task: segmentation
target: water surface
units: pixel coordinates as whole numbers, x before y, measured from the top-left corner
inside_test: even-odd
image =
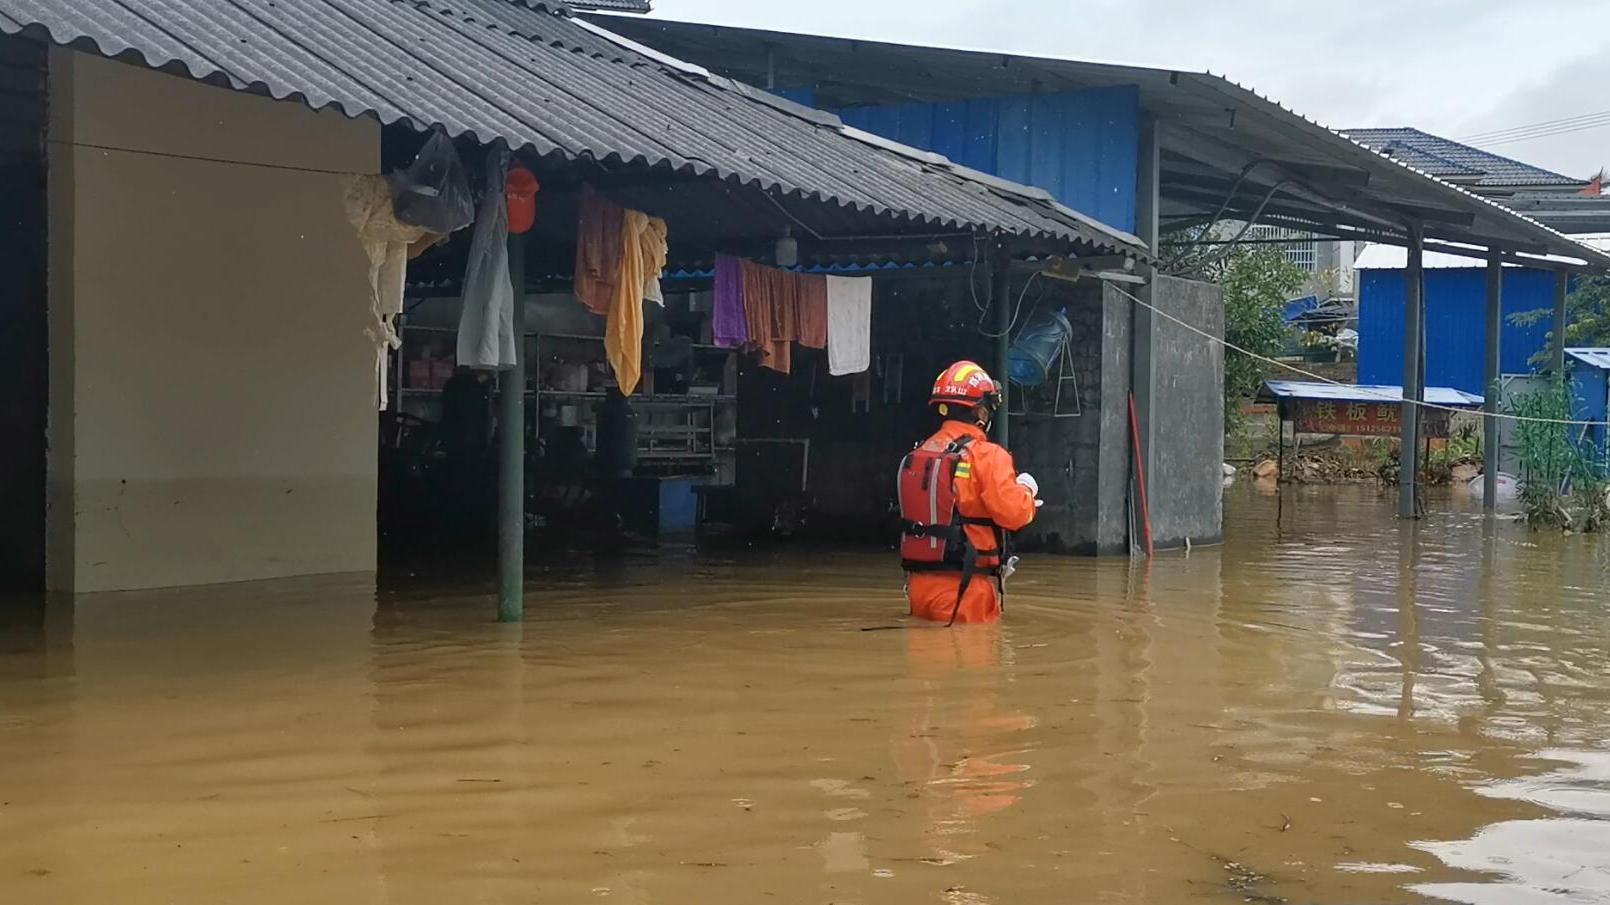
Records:
[[[1039,558],[1018,575],[1003,627],[862,629],[902,625],[898,573],[890,555],[809,550],[696,551],[573,560],[532,575],[530,619],[522,629],[491,625],[485,589],[328,579],[88,597],[9,630],[0,652],[0,902],[35,903],[769,903],[1033,905],[1074,902],[1610,903],[1610,552],[1595,539],[1550,537],[1456,512],[1405,528],[1372,488],[1290,491],[1282,505],[1251,490],[1231,490],[1226,547],[1165,556],[1152,565]]]

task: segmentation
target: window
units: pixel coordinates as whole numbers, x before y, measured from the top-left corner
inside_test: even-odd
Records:
[[[1311,234],[1290,228],[1270,225],[1255,225],[1247,233],[1245,239],[1251,241],[1275,243],[1293,263],[1306,272],[1313,273],[1318,269],[1317,243]]]

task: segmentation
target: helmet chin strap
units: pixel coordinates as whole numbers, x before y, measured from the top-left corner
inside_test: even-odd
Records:
[[[1000,402],[999,396],[996,392],[985,396],[974,409],[975,419],[979,426],[987,432],[991,426]]]

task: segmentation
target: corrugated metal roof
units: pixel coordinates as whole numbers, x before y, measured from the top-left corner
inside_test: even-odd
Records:
[[[652,167],[761,189],[775,196],[825,202],[881,219],[887,234],[922,228],[998,231],[1132,254],[1147,253],[1137,238],[1089,220],[1059,205],[1046,192],[973,173],[935,155],[849,130],[837,119],[645,50],[597,26],[570,18],[558,4],[523,0],[62,0],[0,0],[0,31],[43,33],[55,42],[253,92],[420,128],[437,127],[485,143],[500,140],[542,156]]]
[[[1474,185],[1481,187],[1557,186],[1582,186],[1587,182],[1412,128],[1367,128],[1344,130],[1346,136],[1370,148],[1402,160],[1409,165],[1440,177],[1459,180],[1474,179]]]
[[[1602,370],[1610,370],[1610,348],[1577,347],[1565,349],[1567,355],[1589,366]]]
[[[1317,382],[1287,381],[1267,381],[1260,395],[1265,397],[1364,403],[1379,402],[1403,402],[1402,386],[1380,385],[1341,385]],[[1478,407],[1484,404],[1484,397],[1447,387],[1427,387],[1425,401],[1433,405],[1463,407]]]
[[[1408,249],[1400,246],[1373,243],[1364,247],[1355,260],[1355,270],[1401,270],[1407,267]],[[1480,269],[1486,266],[1485,251],[1478,248],[1470,248],[1470,256],[1438,251],[1426,251],[1423,255],[1423,268],[1428,269]],[[1576,235],[1571,238],[1585,246],[1604,252],[1610,252],[1610,234],[1597,233]],[[1550,264],[1564,263],[1569,261],[1559,255],[1537,256],[1537,266],[1544,269]],[[1505,262],[1505,267],[1521,267],[1519,263]]]
[[[1421,221],[1428,238],[1530,252],[1576,255],[1596,268],[1610,267],[1610,256],[1576,247],[1568,236],[1410,164],[1381,154],[1261,94],[1214,73],[1013,54],[999,50],[920,46],[870,40],[603,14],[593,18],[620,32],[728,74],[755,80],[775,66],[781,86],[814,85],[818,102],[841,106],[964,99],[1120,85],[1138,86],[1144,110],[1157,116],[1164,147],[1163,219],[1205,217],[1220,209],[1227,183],[1243,185],[1226,212],[1226,220],[1251,214],[1267,190],[1273,194],[1262,221],[1331,235],[1339,225],[1384,240],[1405,241],[1404,222]],[[1173,164],[1184,160],[1202,170],[1174,172]],[[1248,168],[1249,161],[1277,165]],[[1293,194],[1293,187],[1309,192],[1305,198]]]
[[[651,12],[651,6],[649,0],[567,0],[569,6],[578,10],[619,11],[617,12],[646,13]]]

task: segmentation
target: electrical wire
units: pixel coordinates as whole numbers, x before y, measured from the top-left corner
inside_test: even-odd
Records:
[[[1030,275],[1018,297],[1011,320],[1004,332],[994,333],[985,330],[983,325],[987,310],[982,313],[977,326],[978,332],[987,339],[999,339],[1010,335],[1017,327],[1023,308],[1023,303],[1029,289],[1041,275],[1042,271],[1036,270]],[[1035,308],[1044,295],[1044,289],[1036,299]]]
[[[1495,140],[1517,134],[1522,134],[1562,127],[1568,127],[1591,121],[1598,121],[1610,119],[1610,110],[1602,111],[1511,127],[1470,134],[1456,139],[1459,141],[1469,143]]]
[[[1570,128],[1564,128],[1556,130],[1494,140],[1488,140],[1473,144],[1478,147],[1487,148],[1497,147],[1510,144],[1605,128],[1610,125],[1610,120],[1593,123]]]
[[[1118,292],[1137,304],[1183,328],[1223,347],[1275,367],[1281,368],[1319,383],[1360,391],[1361,395],[1384,402],[1413,405],[1421,409],[1443,411],[1458,414],[1476,414],[1486,418],[1516,422],[1572,426],[1607,426],[1610,422],[1551,419],[1500,413],[1492,413],[1410,399],[1402,395],[1395,397],[1385,393],[1373,392],[1369,388],[1346,384],[1269,357],[1257,354],[1199,328],[1148,303],[1116,284],[1109,284]]]
[[[56,139],[51,139],[46,142],[53,145],[106,152],[128,154],[194,162],[200,162],[259,168],[272,170],[320,175],[349,176],[361,176],[374,174],[355,171],[305,167],[256,161],[221,158],[176,153]]]

